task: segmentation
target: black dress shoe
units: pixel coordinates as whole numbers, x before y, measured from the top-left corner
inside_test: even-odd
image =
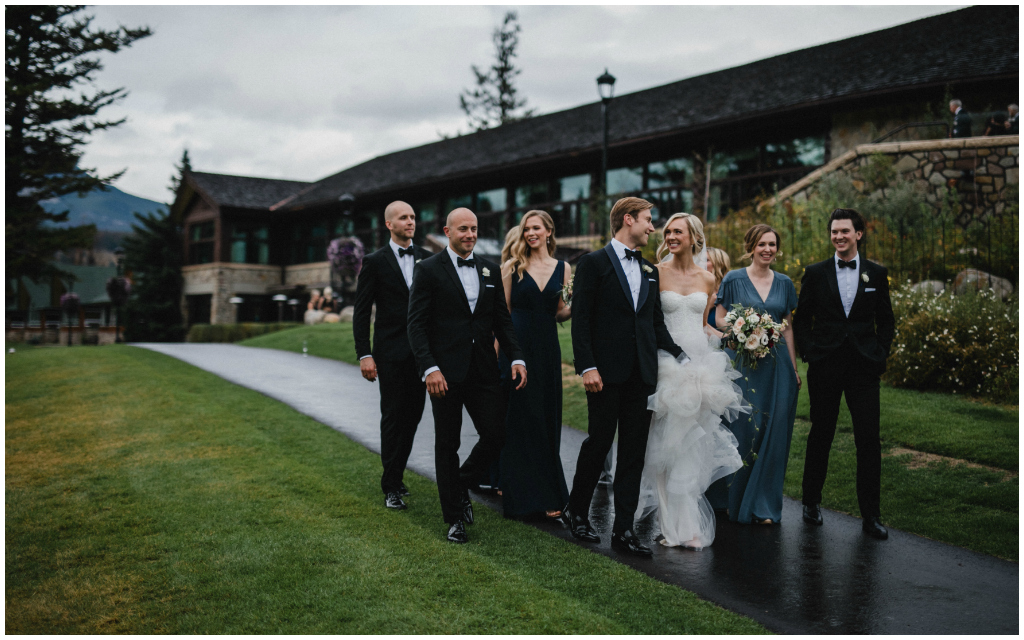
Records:
[[[463,518],[466,524],[474,524],[473,506],[468,496],[463,498],[462,508],[463,510]]]
[[[812,505],[803,505],[803,520],[807,523],[818,526],[823,526],[823,521],[820,506],[821,505],[816,504]]]
[[[392,492],[385,495],[385,506],[390,509],[401,510],[407,509],[407,505],[402,499],[399,492]]]
[[[571,535],[575,538],[589,542],[600,543],[600,538],[591,525],[588,519],[574,514],[567,505],[563,510],[561,518],[564,524],[569,528]]]
[[[468,536],[466,532],[465,527],[462,521],[458,521],[450,526],[447,535],[447,540],[454,543],[463,544],[468,542]]]
[[[886,540],[888,537],[887,529],[881,524],[879,517],[873,517],[871,518],[865,518],[863,521],[862,529],[864,533],[879,540]]]
[[[613,534],[611,541],[612,548],[621,551],[640,557],[652,557],[652,552],[650,548],[642,544],[638,538],[629,530],[618,534]]]
[[[402,483],[398,492],[401,496],[409,496],[411,495],[409,491],[406,486]]]

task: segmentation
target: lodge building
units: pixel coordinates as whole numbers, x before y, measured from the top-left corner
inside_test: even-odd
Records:
[[[973,115],[975,135],[981,135],[987,115],[1018,101],[1018,8],[1012,5],[969,8],[624,95],[610,101],[607,191],[610,196],[639,195],[656,204],[656,219],[678,211],[695,211],[714,221],[759,195],[782,189],[858,145],[872,142],[909,123],[941,123],[908,127],[889,140],[944,138],[948,98],[958,97]],[[589,247],[605,222],[593,215],[602,155],[603,123],[600,101],[385,155],[310,183],[195,172],[185,175],[171,211],[182,218],[185,230],[185,300],[189,324],[277,319],[274,294],[302,297],[304,291],[330,283],[325,250],[332,237],[356,235],[372,250],[388,240],[382,214],[389,201],[408,201],[418,213],[418,241],[430,245],[430,235],[439,233],[447,212],[463,205],[478,213],[481,237],[497,241],[528,209],[543,209],[552,214],[562,246]]]

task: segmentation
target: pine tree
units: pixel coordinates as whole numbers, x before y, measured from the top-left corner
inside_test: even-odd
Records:
[[[127,341],[181,341],[186,331],[181,305],[183,291],[182,268],[184,263],[183,226],[171,213],[160,214],[133,214],[139,223],[132,226],[133,233],[124,240],[126,269],[132,276],[132,296],[127,304],[125,333]],[[168,188],[175,196],[182,181],[191,168],[188,153],[186,149]]]
[[[516,111],[526,106],[526,99],[517,97],[518,91],[514,84],[515,78],[521,74],[521,70],[515,67],[513,61],[519,41],[520,28],[516,11],[509,11],[505,15],[502,25],[494,30],[492,38],[495,48],[495,61],[487,71],[483,73],[475,64],[471,67],[476,79],[476,87],[471,90],[465,88],[460,96],[460,106],[467,116],[470,126],[479,131],[530,117],[535,113],[531,108],[516,115]]]
[[[73,93],[93,82],[95,74],[102,69],[97,52],[116,52],[151,34],[149,28],[105,30],[91,28],[92,17],[75,17],[84,7],[8,5],[5,9],[6,57],[5,76],[6,121],[5,140],[6,211],[5,216],[6,269],[8,278],[39,280],[55,276],[70,277],[53,263],[54,251],[92,246],[96,230],[94,224],[60,229],[52,225],[68,221],[68,212],[49,214],[38,203],[74,192],[83,194],[108,185],[124,172],[102,177],[78,165],[89,134],[117,126],[125,120],[100,120],[97,112],[126,96],[125,89]]]

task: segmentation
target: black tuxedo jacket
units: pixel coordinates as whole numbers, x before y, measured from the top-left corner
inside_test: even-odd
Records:
[[[972,119],[966,110],[962,108],[959,113],[955,114],[953,120],[953,126],[951,134],[951,138],[964,138],[972,136]]]
[[[595,366],[606,384],[620,384],[627,380],[637,359],[643,382],[653,386],[657,381],[657,349],[662,349],[677,357],[683,352],[674,342],[665,324],[659,293],[659,271],[647,261],[641,261],[641,283],[636,311],[622,265],[609,243],[603,248],[582,257],[578,263],[573,283],[572,318],[572,339],[575,369],[578,374]]]
[[[480,291],[475,309],[471,312],[464,288],[447,250],[443,251],[417,264],[409,300],[408,321],[408,340],[422,376],[431,367],[438,366],[448,383],[459,383],[465,379],[474,355],[483,359],[485,376],[493,372],[493,379],[485,382],[497,382],[500,376],[493,342],[496,337],[501,348],[513,361],[524,359],[506,303],[500,268],[493,263],[475,256],[477,273],[480,279]]]
[[[356,297],[353,314],[353,331],[357,357],[372,355],[377,362],[401,362],[411,355],[407,332],[407,321],[409,290],[395,254],[389,244],[381,249],[365,257],[358,279]],[[433,255],[421,247],[410,245],[415,249],[414,260],[425,259]],[[374,325],[374,336],[372,349],[370,338],[370,317],[374,303],[377,307]]]
[[[848,318],[844,313],[833,257],[807,267],[801,282],[801,290],[793,323],[796,345],[804,361],[810,363],[824,359],[848,338],[863,357],[873,364],[877,374],[884,372],[894,335],[895,322],[891,304],[886,268],[859,257],[861,263],[857,292]]]

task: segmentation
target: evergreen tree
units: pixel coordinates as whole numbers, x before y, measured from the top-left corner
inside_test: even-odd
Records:
[[[125,331],[127,341],[173,342],[182,340],[186,330],[181,305],[183,291],[182,268],[184,263],[183,226],[169,211],[162,214],[134,214],[139,223],[132,226],[133,233],[124,240],[126,270],[132,275],[132,296],[127,305]],[[187,172],[191,171],[189,155],[186,149],[168,188],[175,196]]]
[[[516,114],[517,111],[526,105],[526,99],[517,97],[518,92],[513,82],[522,71],[513,65],[521,29],[516,11],[510,11],[505,15],[502,25],[494,30],[492,38],[495,48],[495,61],[487,71],[483,73],[475,64],[471,67],[476,79],[476,86],[473,90],[465,89],[460,96],[460,106],[467,116],[471,127],[479,131],[530,117],[535,113],[532,109]]]
[[[55,251],[92,246],[96,230],[94,225],[65,228],[53,226],[68,220],[68,212],[49,214],[40,206],[39,202],[75,192],[83,194],[109,184],[124,172],[105,176],[79,166],[83,146],[92,132],[115,127],[125,121],[97,119],[98,111],[126,96],[124,89],[75,93],[84,85],[90,85],[102,67],[97,52],[115,52],[150,34],[149,28],[105,30],[90,28],[92,17],[76,16],[84,7],[7,5],[5,9],[6,54],[5,77],[6,120],[5,145],[6,214],[5,223],[6,270],[8,278],[28,278],[35,282],[51,276],[71,276],[54,265],[53,258]]]

